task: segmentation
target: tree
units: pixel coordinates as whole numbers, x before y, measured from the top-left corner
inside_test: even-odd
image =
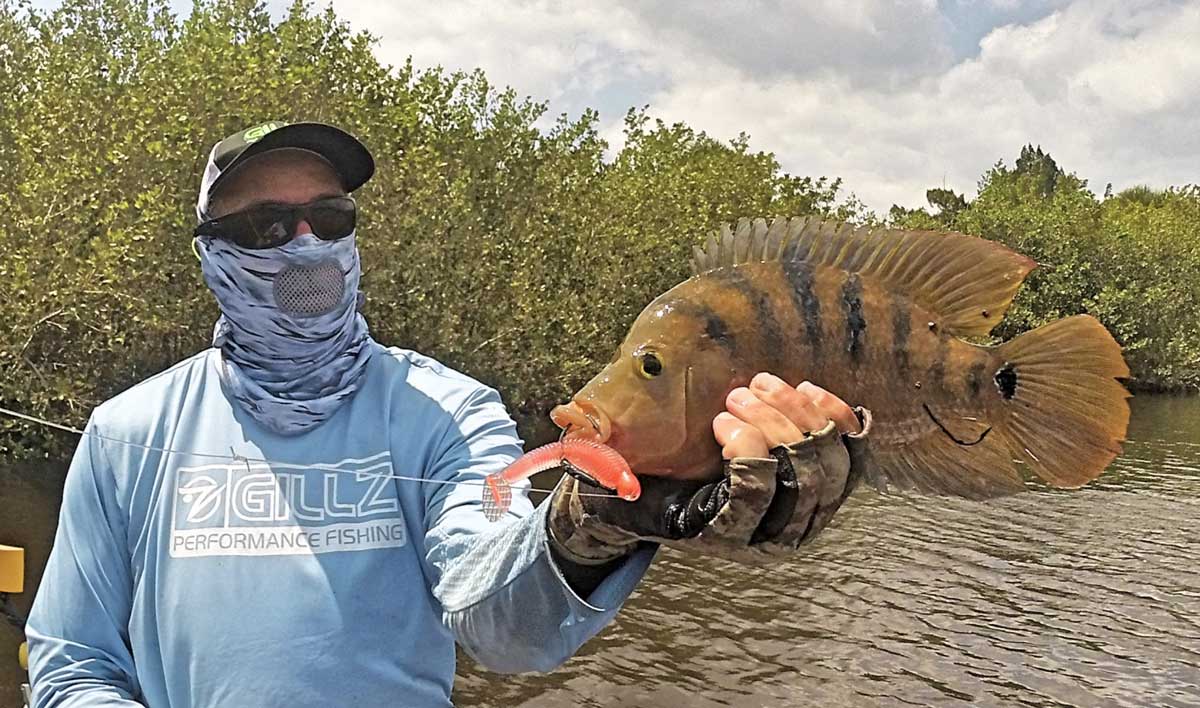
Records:
[[[1040,145],[1036,148],[1031,145],[1027,145],[1022,148],[1020,155],[1016,161],[1014,172],[1021,177],[1032,193],[1044,198],[1048,198],[1054,193],[1060,177],[1065,176],[1051,156],[1043,152]]]
[[[889,223],[905,228],[958,230],[1000,241],[1040,263],[1020,291],[1012,309],[995,334],[1001,339],[1061,317],[1086,311],[1102,320],[1122,345],[1137,387],[1200,389],[1200,225],[1200,200],[1196,186],[1159,190],[1137,186],[1099,200],[1088,190],[1086,181],[1060,168],[1048,152],[1026,145],[1012,168],[999,161],[981,178],[979,196],[970,202],[945,189],[930,189],[926,196],[937,212],[893,206]]]
[[[685,274],[689,249],[721,221],[748,215],[824,213],[844,218],[867,218],[856,199],[839,200],[839,180],[786,175],[771,154],[751,150],[746,135],[725,144],[680,124],[667,126],[632,110],[626,122],[626,146],[609,162],[594,111],[538,129],[547,106],[491,85],[484,74],[385,66],[374,57],[372,36],[353,32],[330,8],[318,13],[296,1],[279,22],[257,0],[199,0],[186,20],[174,16],[167,0],[67,0],[51,13],[0,0],[0,250],[0,317],[11,329],[0,343],[0,404],[80,426],[98,402],[208,345],[217,312],[189,248],[198,175],[211,144],[241,127],[268,119],[329,121],[348,127],[371,147],[377,159],[377,176],[358,193],[366,313],[377,340],[422,350],[499,388],[520,418],[526,439],[536,439],[533,423],[600,367],[642,305]],[[0,453],[13,457],[62,455],[74,441],[4,417],[0,422]]]

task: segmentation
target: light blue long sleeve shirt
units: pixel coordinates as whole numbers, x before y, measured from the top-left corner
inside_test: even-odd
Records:
[[[515,427],[495,391],[416,352],[377,346],[362,389],[325,424],[298,437],[282,437],[260,426],[225,395],[218,378],[219,352],[203,351],[96,408],[68,471],[57,538],[27,626],[35,707],[149,706],[154,708],[450,706],[457,640],[480,664],[500,672],[551,671],[611,621],[651,563],[652,549],[636,551],[585,600],[575,596],[552,559],[546,542],[545,505],[534,510],[523,488],[516,490],[509,517],[493,524],[483,517],[480,486],[431,483],[480,481],[522,453]],[[396,476],[418,477],[431,482],[401,481]]]

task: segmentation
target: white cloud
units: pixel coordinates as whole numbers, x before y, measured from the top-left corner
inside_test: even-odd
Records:
[[[1118,189],[1140,182],[1158,186],[1200,181],[1200,40],[1200,3],[1095,1],[1053,2],[1034,21],[993,27],[979,43],[978,51],[962,57],[962,37],[934,2],[834,1],[801,4],[762,0],[685,5],[665,0],[627,0],[617,3],[567,3],[521,0],[378,3],[361,0],[333,0],[339,15],[381,37],[380,58],[397,65],[411,54],[418,66],[483,67],[492,80],[551,103],[551,112],[579,113],[585,106],[600,107],[608,136],[615,136],[627,107],[651,103],[651,115],[682,121],[724,140],[746,130],[755,148],[773,151],[791,173],[844,177],[846,186],[879,212],[893,204],[922,205],[927,187],[945,185],[972,194],[980,174],[998,159],[1011,160],[1025,143],[1039,144],[1098,189],[1111,180]],[[990,1],[991,12],[1011,11],[1021,3]]]
[[[876,0],[823,0],[818,2],[790,3],[773,0],[745,0],[735,3],[695,3],[684,6],[672,0],[625,0],[621,4],[657,36],[656,54],[672,55],[677,58],[702,57],[718,60],[760,81],[834,70],[856,85],[876,85],[893,81],[912,73],[945,65],[951,58],[950,46],[943,39],[945,23],[930,0],[905,0],[901,2],[880,2]],[[851,74],[838,71],[847,66],[856,68]],[[913,37],[922,38],[915,52]],[[686,62],[678,67],[680,75],[688,67]]]
[[[473,0],[437,3],[412,2],[386,3],[358,0],[333,0],[333,8],[356,28],[367,30],[381,39],[377,53],[385,62],[400,65],[410,54],[421,68],[439,65],[451,70],[482,67],[494,83],[512,85],[519,93],[558,103],[599,90],[642,73],[642,52],[648,38],[625,31],[621,27],[638,25],[623,9],[595,4],[567,4],[544,1],[509,0],[504,2]]]

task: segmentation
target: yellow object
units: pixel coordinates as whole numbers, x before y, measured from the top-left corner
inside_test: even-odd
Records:
[[[19,663],[22,669],[28,671],[28,659],[29,659],[27,642],[22,642],[19,648],[18,655]]]
[[[24,569],[24,549],[0,545],[0,592],[11,593],[18,593],[23,592]]]

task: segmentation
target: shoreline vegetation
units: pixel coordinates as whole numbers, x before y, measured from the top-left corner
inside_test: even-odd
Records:
[[[1041,262],[995,335],[998,341],[1045,322],[1080,312],[1097,315],[1124,347],[1136,391],[1198,391],[1200,384],[1200,186],[1096,193],[1039,147],[1022,146],[1012,166],[1000,161],[984,171],[976,198],[931,188],[926,208],[893,207],[887,215],[872,214],[835,178],[788,175],[772,153],[751,150],[747,134],[722,142],[681,123],[665,124],[634,108],[624,118],[624,145],[610,153],[595,111],[546,123],[547,105],[490,85],[483,73],[382,66],[373,54],[374,38],[352,30],[332,12],[298,2],[278,21],[253,0],[200,0],[186,19],[173,15],[166,0],[66,0],[57,11],[38,11],[25,0],[0,0],[0,311],[0,405],[81,427],[93,405],[209,345],[217,312],[189,247],[195,197],[206,148],[219,137],[259,120],[316,120],[344,125],[371,146],[379,164],[375,179],[359,192],[366,313],[376,340],[422,351],[499,389],[532,445],[544,440],[548,407],[565,399],[606,362],[634,318],[653,297],[686,277],[691,248],[721,223],[743,216],[816,215],[867,225],[957,230],[1002,242]],[[7,460],[68,457],[75,438],[0,416],[0,454]]]

